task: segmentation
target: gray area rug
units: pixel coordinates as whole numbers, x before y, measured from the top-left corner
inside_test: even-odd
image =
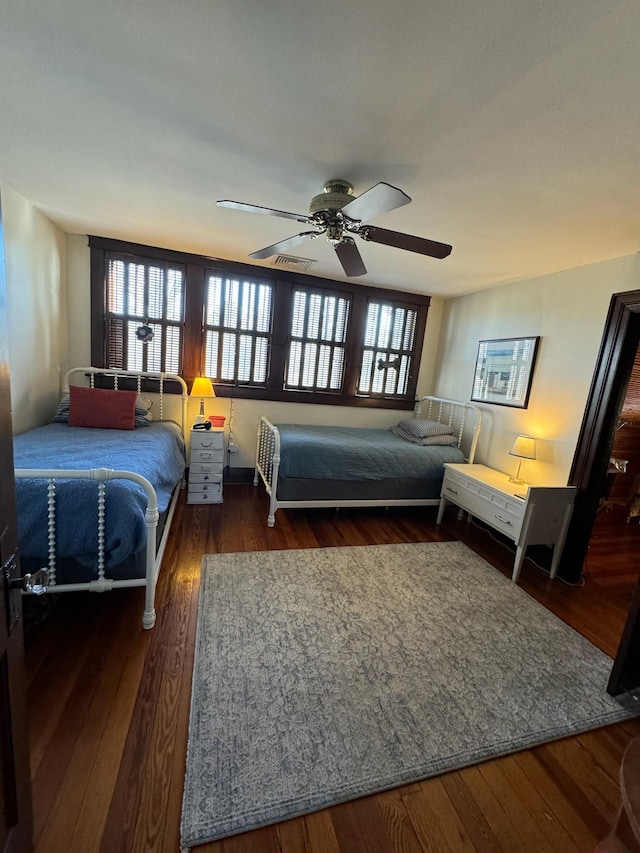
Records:
[[[181,833],[183,848],[192,846],[630,717],[636,714],[605,694],[612,661],[460,542],[450,542],[206,555],[203,562]]]

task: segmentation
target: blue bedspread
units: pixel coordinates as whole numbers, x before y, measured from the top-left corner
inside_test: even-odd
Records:
[[[175,423],[155,422],[146,427],[129,431],[70,427],[63,423],[52,423],[17,436],[14,440],[14,464],[16,468],[75,469],[106,468],[133,471],[147,478],[155,488],[160,512],[167,510],[173,490],[185,470],[185,454],[181,431]],[[56,485],[56,510],[58,521],[56,549],[59,558],[73,557],[86,566],[94,568],[97,538],[97,483],[89,480],[57,480]],[[106,483],[106,569],[117,565],[144,547],[146,540],[144,519],[146,496],[142,487],[132,481],[114,480]],[[46,481],[19,478],[16,482],[20,552],[23,557],[41,557],[48,554]]]
[[[456,446],[422,446],[414,444],[396,435],[387,429],[378,429],[290,424],[278,424],[281,440],[280,474],[287,477],[314,479],[369,481],[395,478],[402,479],[428,479],[436,477],[443,478],[443,462],[464,462],[464,455]]]

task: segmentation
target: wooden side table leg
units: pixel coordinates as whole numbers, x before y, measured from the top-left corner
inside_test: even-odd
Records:
[[[573,510],[573,505],[570,505],[565,508],[562,524],[555,544],[553,548],[553,555],[550,572],[550,578],[555,579],[562,554],[563,549]]]
[[[512,575],[512,582],[517,583],[520,573],[525,554],[526,548],[519,546],[517,546]]]

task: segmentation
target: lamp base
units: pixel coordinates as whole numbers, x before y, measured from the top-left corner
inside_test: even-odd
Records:
[[[205,422],[206,418],[202,415],[196,415],[194,419],[194,423],[197,424],[201,424]]]
[[[512,477],[509,477],[509,482],[517,485],[521,485],[526,484],[524,480]]]

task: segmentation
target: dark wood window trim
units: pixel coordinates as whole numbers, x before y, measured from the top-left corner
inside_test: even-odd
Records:
[[[90,235],[89,244],[91,252],[91,345],[92,365],[106,367],[106,342],[104,285],[105,263],[107,255],[115,252],[135,258],[183,264],[186,270],[185,285],[185,328],[182,357],[182,374],[188,384],[201,373],[204,363],[202,324],[206,277],[208,272],[217,271],[225,275],[243,275],[271,282],[274,288],[273,325],[268,378],[266,387],[227,384],[216,382],[216,394],[221,397],[381,408],[410,409],[414,406],[417,381],[430,298],[427,296],[274,270],[262,267]],[[291,295],[295,285],[346,294],[351,301],[350,322],[345,361],[345,386],[342,393],[293,390],[283,390],[288,347]],[[362,347],[362,334],[368,304],[374,298],[414,308],[418,313],[416,338],[406,397],[361,396],[357,393]]]

